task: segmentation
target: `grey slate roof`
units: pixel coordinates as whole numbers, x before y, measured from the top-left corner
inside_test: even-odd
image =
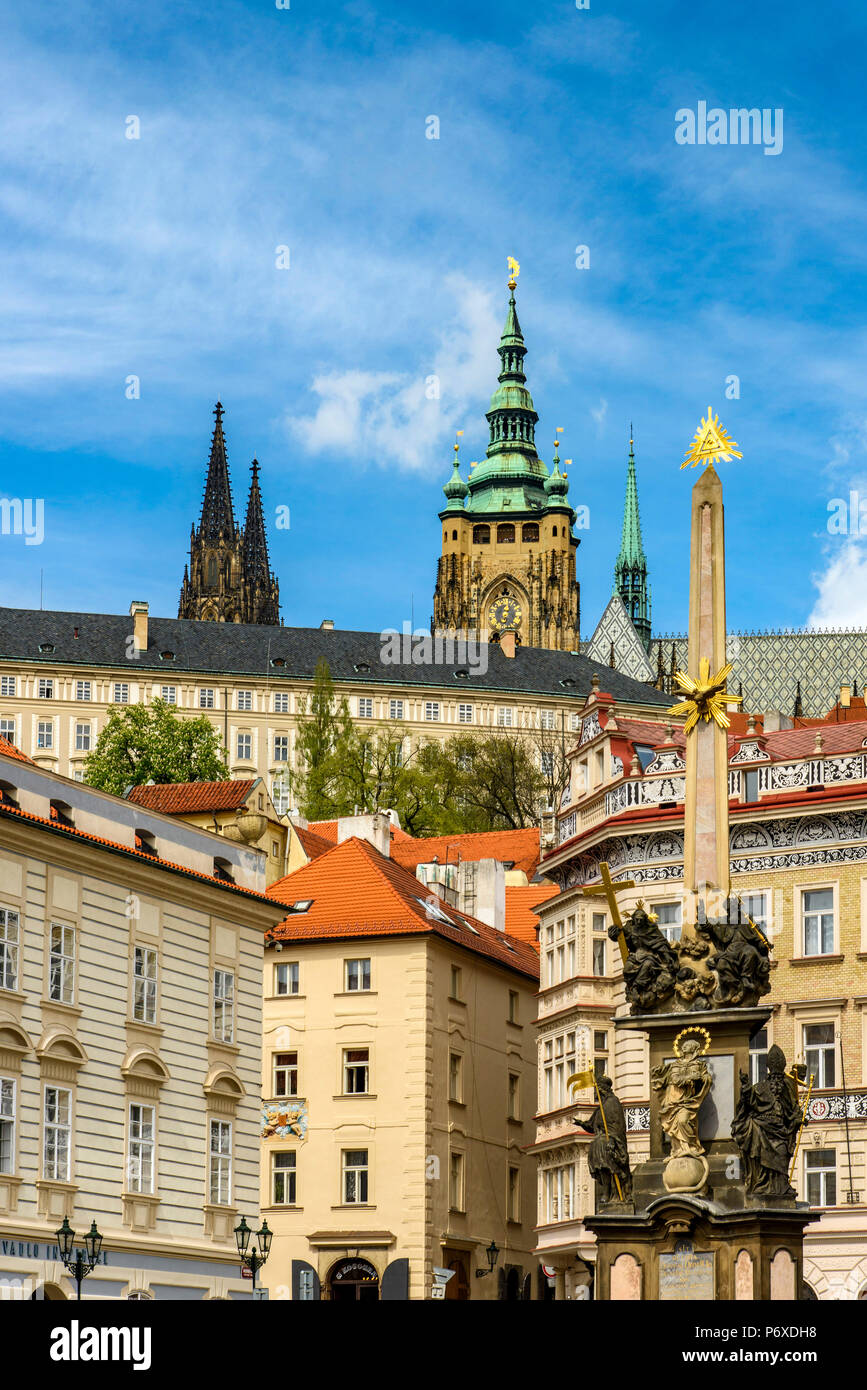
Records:
[[[210,622],[150,616],[147,649],[134,659],[128,659],[133,624],[130,616],[0,608],[0,661],[28,661],[54,670],[90,666],[150,672],[170,684],[173,675],[267,677],[272,680],[312,678],[319,658],[326,659],[335,683],[453,689],[456,695],[478,693],[574,696],[581,702],[590,693],[592,675],[598,674],[601,688],[623,702],[668,706],[671,697],[578,654],[519,647],[514,659],[507,658],[496,644],[489,647],[487,672],[456,678],[457,664],[382,663],[382,634],[344,630]],[[174,660],[161,657],[164,652],[174,653]],[[48,643],[54,650],[40,651]]]

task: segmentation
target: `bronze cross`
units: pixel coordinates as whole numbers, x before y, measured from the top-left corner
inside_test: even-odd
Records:
[[[602,882],[600,886],[583,886],[582,893],[587,896],[605,896],[612,918],[612,922],[618,929],[618,942],[623,962],[627,961],[628,951],[624,934],[622,929],[623,925],[618,906],[616,895],[618,891],[636,887],[634,880],[623,880],[616,883],[612,880],[608,862],[603,860],[599,865]]]

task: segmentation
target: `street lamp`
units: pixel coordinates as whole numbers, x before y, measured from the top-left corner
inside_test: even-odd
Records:
[[[484,1277],[488,1274],[493,1272],[500,1252],[493,1239],[485,1251],[488,1262],[489,1269],[476,1268],[475,1273],[476,1277]]]
[[[257,1271],[267,1260],[271,1248],[272,1234],[264,1218],[260,1230],[254,1233],[247,1223],[243,1215],[239,1224],[234,1231],[239,1255],[243,1267],[251,1270],[254,1295],[257,1287],[256,1282]],[[255,1234],[258,1248],[250,1248],[251,1238]]]
[[[75,1233],[69,1225],[68,1217],[65,1216],[61,1227],[56,1233],[62,1263],[76,1281],[77,1290],[76,1299],[81,1300],[81,1287],[83,1279],[92,1272],[99,1260],[103,1238],[93,1220],[90,1230],[83,1239],[84,1249],[74,1249]]]

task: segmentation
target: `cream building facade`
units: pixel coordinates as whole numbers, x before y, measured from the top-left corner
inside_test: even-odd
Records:
[[[385,817],[352,817],[341,823],[341,842],[272,889],[291,910],[266,950],[263,1079],[265,1102],[261,1207],[275,1238],[263,1276],[273,1298],[345,1300],[431,1298],[435,1269],[450,1271],[444,1294],[449,1300],[537,1297],[534,1166],[523,1150],[531,1142],[535,1079],[534,1015],[538,964],[535,949],[450,907],[389,857]],[[485,1253],[492,1241],[500,1252],[492,1274]]]
[[[241,1213],[253,1222],[258,1212],[262,941],[279,914],[265,893],[263,854],[45,771],[7,750],[0,755],[0,1274],[5,1297],[74,1298],[74,1286],[59,1259],[56,1234],[65,1216],[81,1239],[94,1219],[103,1237],[103,1257],[83,1285],[83,1298],[192,1299],[250,1297],[250,1283],[241,1279],[233,1231]]]
[[[732,889],[773,942],[769,1025],[755,1037],[751,1065],[754,1080],[763,1077],[767,1048],[777,1042],[790,1062],[803,1060],[816,1078],[792,1182],[817,1215],[805,1232],[803,1298],[867,1299],[867,765],[867,710],[836,706],[826,722],[785,728],[769,717],[764,726],[735,716],[729,742]],[[606,860],[615,879],[633,879],[636,886],[617,893],[624,916],[640,899],[654,911],[665,934],[679,935],[683,914],[683,736],[674,726],[628,719],[602,695],[588,704],[572,760],[571,794],[559,815],[559,845],[541,867],[561,888],[560,896],[540,905],[539,1108],[537,1143],[540,1257],[556,1271],[558,1298],[585,1298],[592,1282],[594,1240],[581,1218],[594,1210],[594,1192],[586,1161],[590,1136],[575,1128],[576,1102],[564,1083],[571,1072],[591,1067],[608,1073],[625,1108],[633,1163],[648,1157],[649,1089],[647,1046],[643,1035],[614,1028],[626,1010],[617,945],[609,940],[606,901],[584,897],[583,884],[599,884],[599,862]],[[592,1095],[584,1092],[578,1110],[589,1115]]]

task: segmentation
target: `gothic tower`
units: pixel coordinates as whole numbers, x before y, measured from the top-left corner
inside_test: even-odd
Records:
[[[467,482],[461,477],[457,444],[452,475],[443,489],[448,503],[439,514],[443,530],[434,601],[433,628],[448,632],[489,633],[489,640],[499,641],[505,632],[514,632],[517,644],[553,649],[577,650],[579,639],[579,588],[576,578],[577,539],[571,532],[576,516],[568,501],[568,479],[560,469],[558,440],[551,472],[537,454],[535,440],[536,413],[523,368],[526,349],[516,311],[515,278],[511,278],[507,317],[498,350],[502,365],[487,417],[490,437],[484,461],[472,465]]]
[[[254,459],[245,526],[239,530],[235,521],[225,442],[222,424],[223,408],[218,400],[214,413],[216,417],[199,526],[191,528],[190,563],[185,568],[179,604],[178,618],[268,624],[279,624],[279,593],[277,580],[270,571],[259,480],[259,463]]]
[[[615,565],[614,593],[619,594],[645,648],[649,652],[651,636],[651,599],[646,557],[643,548],[640,520],[633,439],[630,439],[627,479],[621,546]]]

